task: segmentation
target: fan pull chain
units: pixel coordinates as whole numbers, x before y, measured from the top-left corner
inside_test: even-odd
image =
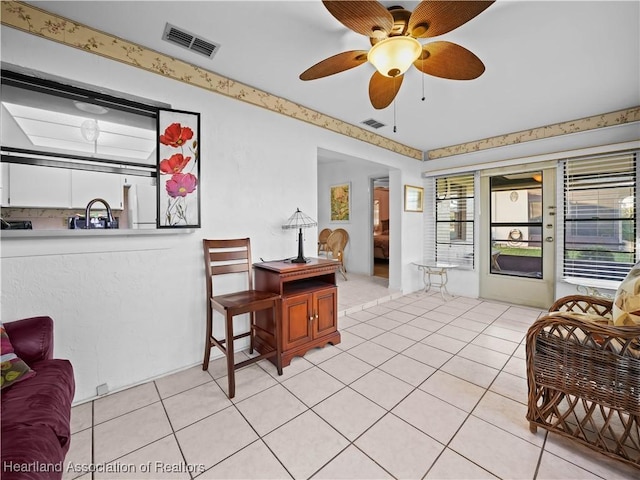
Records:
[[[425,93],[424,84],[424,80],[425,74],[421,75],[422,85],[422,97],[421,99],[424,103],[425,99]],[[424,60],[422,62],[424,65]]]
[[[393,107],[394,121],[393,132],[395,133],[397,132],[396,125],[396,101],[394,98]]]
[[[397,81],[397,77],[395,77],[393,78],[394,84],[394,89],[396,92],[396,97],[394,97],[393,102],[393,111],[394,121],[393,132],[395,133],[397,132],[396,123],[396,106],[397,90],[396,85],[395,85]]]

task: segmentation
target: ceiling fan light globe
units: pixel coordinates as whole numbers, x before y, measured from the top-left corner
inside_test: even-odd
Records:
[[[385,39],[373,45],[368,54],[368,61],[373,64],[377,71],[381,74],[387,77],[394,77],[405,73],[407,70],[420,55],[422,51],[422,45],[415,38],[407,36],[398,36]]]
[[[101,130],[96,120],[86,120],[82,122],[80,129],[81,129],[81,134],[84,139],[89,142],[93,142],[97,140],[100,135]]]

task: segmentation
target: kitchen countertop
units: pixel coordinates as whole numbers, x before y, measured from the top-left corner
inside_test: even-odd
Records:
[[[190,234],[194,233],[196,229],[190,228],[167,228],[165,229],[65,229],[17,230],[2,230],[0,234],[0,240],[47,238],[89,238],[100,237],[147,236],[169,235]]]

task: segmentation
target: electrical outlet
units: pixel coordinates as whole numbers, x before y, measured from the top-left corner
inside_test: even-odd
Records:
[[[105,383],[100,385],[96,387],[97,395],[99,396],[107,394],[109,392],[109,388],[107,384]]]

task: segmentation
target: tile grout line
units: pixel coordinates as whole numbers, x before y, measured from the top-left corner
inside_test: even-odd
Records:
[[[465,418],[458,428],[449,441],[445,446],[445,449],[450,448],[449,445],[453,439],[457,434],[469,418],[469,417],[474,416],[474,418],[478,418],[479,420],[484,421],[484,420],[480,418],[473,415],[473,412],[485,396],[499,375],[504,371],[504,373],[510,373],[505,371],[504,370],[504,366],[508,363],[510,359],[514,357],[515,352],[520,345],[522,343],[520,342],[509,357],[509,358],[504,364],[502,368],[498,370],[498,372],[494,378],[491,382],[486,388],[484,387],[479,387],[484,389],[484,391],[480,398],[479,398],[475,404],[467,414]],[[474,340],[480,335],[497,320],[505,314],[511,307],[509,307],[497,317],[489,324],[486,324],[485,328],[479,332],[478,333],[474,338],[468,341],[467,341],[465,346],[458,350],[458,352],[451,354],[451,352],[448,352],[444,350],[442,350],[437,347],[432,346],[430,347],[435,348],[450,354],[452,355],[450,359],[445,362],[439,367],[426,379],[421,383],[421,385],[425,383],[434,374],[439,371],[441,371],[441,368],[449,361],[456,356],[468,345],[472,344],[473,340]],[[418,428],[413,425],[412,425],[405,420],[400,417],[397,417],[391,410],[401,403],[406,398],[417,390],[421,390],[420,389],[418,385],[407,395],[391,409],[387,411],[409,425],[415,428]],[[516,437],[517,438],[521,438],[508,431],[505,430],[498,426],[488,422],[486,422],[500,429],[506,433],[507,433]],[[449,405],[453,407],[461,410],[460,408],[455,405],[448,402],[447,402],[439,397],[433,397],[437,398],[443,401]],[[457,319],[461,317],[459,316],[445,324],[444,323],[442,328],[451,324],[451,322],[455,321]],[[443,371],[443,372],[458,378],[463,381],[468,382],[466,379],[464,379]],[[494,393],[508,399],[508,400],[515,401],[509,397],[505,397],[499,393],[493,392]],[[434,462],[429,468],[425,474],[425,476],[427,475],[429,470],[434,466],[436,462],[434,460]],[[479,467],[486,471],[487,471],[485,468],[477,464],[469,459],[466,460],[468,460],[475,464]],[[437,333],[439,329],[431,333],[425,338],[427,338],[432,335]],[[469,311],[473,309],[469,309],[459,315],[464,315],[464,314],[469,312]],[[428,433],[418,429],[418,430],[432,438]],[[488,365],[480,363],[480,365],[482,365],[491,368],[495,368]],[[372,341],[373,339],[378,337],[372,337],[372,339],[365,339],[365,341]],[[443,450],[438,456],[437,458],[439,458],[441,454],[445,451]],[[414,343],[414,346],[416,343],[420,343],[423,341],[422,340]],[[422,390],[425,394],[432,395],[428,392],[425,392]],[[381,420],[382,419],[378,419],[378,421],[374,423],[374,425]],[[437,440],[438,439],[433,439],[439,443],[442,443]],[[496,350],[486,349],[491,351],[495,351]],[[455,452],[460,455],[462,455],[458,452]],[[433,309],[429,311],[433,311],[436,309]],[[531,445],[533,445],[537,447],[537,445],[533,444]],[[399,355],[402,352],[398,352]],[[483,347],[479,346],[479,347],[484,348],[486,347]],[[412,347],[406,347],[408,348],[406,349],[410,348]],[[432,365],[424,364],[430,366]],[[500,353],[504,353],[502,352],[497,352]],[[467,358],[465,357],[460,357],[463,358]],[[409,322],[405,322],[405,324],[407,323]],[[452,338],[454,337],[450,337],[448,338]],[[376,367],[374,368],[378,368],[380,367]],[[406,350],[405,348],[403,351]],[[451,449],[454,451],[456,450]],[[514,343],[516,342],[511,342]],[[469,360],[471,359],[466,359]],[[401,380],[403,379],[398,379]],[[527,442],[530,443],[532,442]]]
[[[408,324],[418,318],[424,318],[420,315],[415,315],[410,312],[401,311],[402,306],[397,305],[386,313],[397,311],[413,315],[412,319],[403,322],[389,318],[401,324],[389,329],[380,328],[383,332],[370,338],[365,338],[354,333],[348,332],[364,341],[347,349],[343,350],[336,346],[332,346],[340,351],[330,357],[313,361],[307,360],[312,366],[295,374],[291,377],[281,381],[277,380],[262,364],[257,364],[261,371],[278,382],[237,402],[231,400],[231,405],[204,417],[180,429],[181,430],[223,411],[233,405],[242,418],[256,434],[258,438],[217,462],[205,471],[209,471],[244,449],[260,440],[267,448],[277,461],[291,477],[294,477],[282,461],[269,446],[264,438],[288,423],[310,411],[339,435],[347,440],[347,445],[340,450],[314,472],[311,476],[316,475],[329,465],[352,445],[366,457],[388,474],[393,475],[354,443],[390,414],[401,421],[429,437],[444,447],[438,454],[427,469],[422,478],[427,476],[447,449],[449,449],[485,471],[491,473],[485,467],[466,457],[449,446],[468,420],[472,417],[488,424],[508,434],[524,441],[540,449],[534,473],[532,479],[536,479],[545,453],[562,458],[545,450],[547,443],[548,435],[546,431],[541,447],[540,446],[474,414],[475,411],[497,380],[499,376],[504,373],[522,380],[522,377],[514,374],[504,368],[514,359],[523,360],[517,355],[523,344],[524,338],[518,343],[511,340],[485,333],[490,327],[505,328],[494,324],[499,320],[510,321],[506,316],[511,309],[518,307],[512,305],[500,313],[489,323],[480,322],[463,316],[477,308],[487,301],[481,301],[460,312],[453,318],[434,331],[423,330],[427,333],[425,337],[398,351],[387,347],[383,344],[379,344],[374,340],[400,327]],[[459,410],[465,411],[450,402],[419,388],[437,372],[441,372],[468,383],[479,387],[484,390],[478,399],[466,414],[464,419],[446,444],[444,444],[408,421],[400,417],[391,410],[396,408],[411,395],[418,391],[434,397]],[[346,388],[355,393],[362,396],[384,410],[384,414],[351,441],[335,427],[321,416],[314,408],[339,393],[345,391]],[[279,385],[305,406],[305,410],[278,426],[263,435],[259,434],[254,426],[242,412],[238,406],[242,402]],[[351,385],[375,371],[381,372],[410,386],[410,391],[390,407],[385,407],[376,401],[361,393]],[[342,385],[339,389],[312,405],[308,405],[283,383],[304,373],[315,367],[337,381]],[[459,354],[470,345],[500,354],[507,355],[502,351],[472,343],[481,335],[486,335],[492,338],[516,344],[516,346],[506,360],[499,369],[487,364],[475,361]],[[472,339],[464,341],[465,345],[459,349],[455,353],[427,343],[422,343],[424,340],[437,334],[456,340],[451,334],[439,333],[445,326],[453,326],[457,328],[465,328],[450,324],[459,319],[475,322],[485,326],[479,331],[465,329],[475,333]],[[478,364],[484,367],[497,370],[497,373],[486,387],[477,385],[461,377],[442,370],[445,365],[451,361],[455,356]],[[412,384],[392,373],[384,371],[380,367],[391,360],[400,356],[404,356],[435,370],[417,385]],[[324,369],[321,365],[344,353],[372,367],[369,371],[346,383]],[[403,354],[407,350],[417,344],[421,344],[452,355],[437,368],[420,360]],[[393,352],[393,355],[379,364],[372,364],[368,361],[358,357],[349,351],[354,348],[367,342]],[[186,457],[176,435],[176,431],[164,403],[165,400],[210,383],[210,380],[186,389],[180,392],[170,395],[165,399],[161,397],[158,385],[154,380],[154,386],[171,429],[171,435],[176,443],[183,459],[186,464]],[[91,412],[91,455],[92,463],[95,459],[95,402],[91,401]],[[385,316],[382,312],[367,320],[356,320],[358,324],[352,326],[360,325]],[[101,425],[111,420],[147,407],[155,402],[149,404],[100,423]],[[402,302],[404,306],[408,306],[430,297],[415,298],[410,302]],[[498,392],[490,391],[496,395],[520,404],[517,400]],[[207,372],[217,387],[224,393],[224,389],[211,373]],[[124,456],[134,452],[168,436],[167,435],[125,454]],[[439,305],[435,305],[424,313],[434,312],[439,308],[447,305],[444,303]],[[455,315],[448,312],[439,312],[448,315]],[[95,478],[93,471],[90,478]],[[411,338],[400,335],[402,337],[411,340]],[[571,461],[570,463],[582,468]],[[195,477],[189,472],[192,479]],[[349,331],[350,326],[344,330]],[[538,317],[544,313],[540,312]],[[203,472],[196,476],[200,476]]]
[[[430,438],[431,438],[438,443],[444,446],[445,447],[444,448],[436,458],[436,461],[444,451],[448,448],[448,443],[447,445],[443,445],[441,442],[430,435],[428,433],[424,432],[417,427],[411,424],[404,419],[400,417],[397,416],[392,410],[394,409],[406,399],[411,395],[418,390],[422,391],[423,392],[419,387],[430,378],[434,374],[440,370],[440,368],[437,368],[424,380],[419,384],[421,385],[415,386],[407,383],[407,382],[400,378],[390,374],[392,377],[407,384],[411,386],[412,388],[409,392],[398,401],[390,408],[387,408],[381,405],[374,400],[364,395],[350,387],[350,385],[354,383],[357,379],[352,382],[349,384],[345,385],[345,388],[349,388],[355,392],[356,393],[362,395],[370,401],[377,405],[385,410],[385,413],[372,424],[368,427],[359,435],[352,441],[350,441],[351,444],[360,451],[366,456],[379,466],[385,471],[395,478],[395,477],[374,459],[372,458],[363,451],[356,445],[355,444],[356,441],[364,435],[387,416],[389,415],[389,414],[413,428],[425,434]],[[379,369],[380,365],[375,366],[359,358],[354,356],[356,358],[372,366],[373,368],[374,369],[361,376],[357,378],[359,379],[362,378],[370,373],[375,370]],[[400,353],[412,347],[410,346],[399,352],[395,352],[395,355],[386,360],[383,364],[396,357],[402,354]],[[334,459],[332,459],[324,465],[313,474],[317,474],[320,471],[332,461]],[[425,473],[422,478],[427,475],[429,470],[432,468],[435,463],[435,460],[434,463],[429,467]],[[335,458],[341,453],[349,447],[344,447],[346,448],[341,451],[332,458]],[[365,342],[374,340],[373,339],[373,338],[377,338],[377,336],[376,337],[372,337],[371,339],[365,339],[364,338]],[[329,398],[339,392],[334,392],[334,394],[333,394],[328,397],[327,398]],[[412,346],[418,343],[420,343],[420,341],[416,341]],[[426,365],[432,368],[433,368],[433,366],[426,364],[424,365]],[[320,369],[319,365],[325,362],[321,362],[321,363],[317,365]],[[321,403],[327,399],[325,398],[325,399],[317,404]],[[374,319],[378,317],[374,317],[373,319],[367,320],[369,321]],[[348,351],[345,351],[341,353],[348,353]],[[455,405],[452,405],[453,407],[458,408],[460,407],[455,407]],[[321,418],[323,417],[320,417],[320,418],[326,422],[327,421]],[[328,372],[324,372],[330,374],[328,375],[332,375]],[[338,390],[342,392],[343,389]],[[452,357],[456,355],[454,354],[453,353]],[[424,364],[424,363],[417,360],[419,362]],[[389,374],[387,373],[382,370],[382,372]],[[429,394],[428,392],[424,392],[424,393]],[[336,378],[336,380],[340,381],[340,380]],[[409,322],[405,322],[404,324],[405,324]],[[388,332],[390,331],[384,331],[386,332],[384,333]],[[378,335],[379,336],[384,334],[382,334]],[[464,424],[464,422],[460,425]],[[335,427],[333,427],[336,431]],[[342,433],[340,432],[338,431],[338,433]],[[431,332],[434,333],[436,332]],[[437,398],[439,397],[434,397]],[[479,399],[478,402],[480,401]],[[470,416],[470,411],[469,414]]]
[[[496,473],[492,472],[481,465],[478,464],[465,456],[460,452],[450,447],[451,443],[469,419],[471,416],[485,422],[492,426],[497,428],[503,431],[508,434],[512,435],[517,438],[521,438],[508,431],[503,429],[497,425],[492,424],[494,423],[487,422],[483,419],[472,414],[474,411],[482,401],[482,399],[486,396],[494,382],[503,371],[504,367],[509,361],[508,359],[503,366],[498,372],[498,373],[487,387],[480,387],[484,389],[482,394],[475,403],[471,409],[467,412],[464,420],[462,421],[445,446],[445,450],[449,449],[471,462],[480,468],[497,477],[500,478]],[[437,458],[429,468],[423,477],[422,476],[423,480],[427,476],[429,471],[434,467],[437,462]],[[487,328],[491,325],[503,315],[506,311],[494,319],[486,328]],[[543,451],[543,450],[541,446],[540,451],[540,459]],[[470,340],[467,344],[468,346],[474,340]],[[442,454],[445,451],[443,450],[438,457],[439,458]],[[509,358],[510,360],[513,356],[513,352]],[[446,402],[454,407],[459,408],[454,405]],[[466,380],[456,376],[465,382]],[[453,354],[452,358],[457,355],[458,354]],[[435,398],[445,401],[438,397]],[[428,435],[427,431],[422,433],[424,433]],[[447,363],[448,362],[444,362],[443,366]],[[532,445],[537,447],[537,445],[533,444]],[[440,372],[440,369],[436,370]],[[516,348],[514,352],[518,349]],[[478,337],[476,336],[474,339]]]
[[[187,464],[187,460],[181,445],[177,438],[175,429],[170,417],[164,404],[164,399],[163,399],[156,381],[153,382],[156,391],[160,400],[165,416],[169,424],[171,430],[171,434],[154,441],[148,444],[149,445],[166,437],[171,436],[174,440],[177,446],[183,461],[186,466]],[[186,473],[188,473],[190,478],[193,479],[194,477],[190,471]]]

